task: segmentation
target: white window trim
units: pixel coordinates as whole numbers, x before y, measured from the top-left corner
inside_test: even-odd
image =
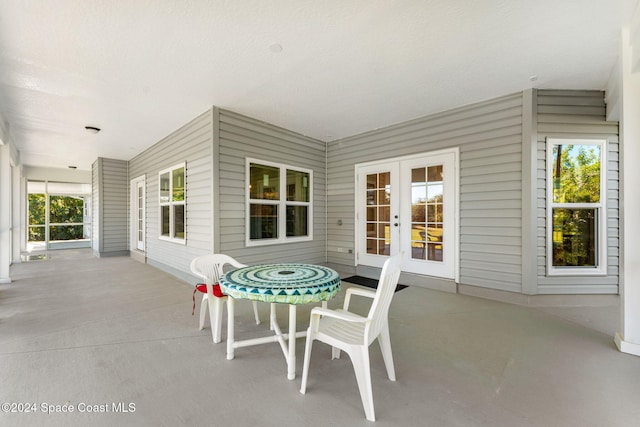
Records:
[[[245,175],[245,246],[250,247],[309,241],[313,240],[313,174],[313,170],[280,163],[271,162],[253,158],[246,158]],[[251,199],[249,190],[250,180],[250,167],[252,163],[279,168],[280,170],[280,200]],[[278,238],[270,239],[254,240],[250,239],[250,203],[269,204],[278,205]],[[292,170],[309,174],[309,202],[286,201],[286,170]],[[286,205],[308,206],[307,218],[308,224],[307,228],[308,232],[308,236],[302,236],[290,237],[286,236]]]
[[[186,245],[187,232],[186,215],[186,200],[187,196],[186,187],[186,162],[184,162],[162,170],[158,172],[158,220],[158,232],[159,240],[167,241],[184,245]],[[185,206],[185,223],[184,238],[168,237],[162,235],[162,206],[170,206],[169,213],[170,211],[169,231],[170,237],[175,234],[174,226],[176,222],[172,220],[173,216],[173,211],[172,206],[181,205]],[[171,191],[173,188],[173,175],[172,171],[180,168],[184,168],[184,178],[185,182],[184,199],[183,201],[175,202],[171,201]],[[169,173],[170,187],[170,198],[169,202],[161,202],[160,200],[161,184],[160,186],[161,176],[166,173]]]
[[[546,261],[547,276],[600,276],[607,275],[607,151],[607,141],[603,139],[572,139],[548,138],[546,146]],[[554,145],[589,145],[600,146],[601,158],[600,181],[600,203],[553,203],[553,172],[552,161]],[[598,213],[597,218],[597,267],[556,267],[552,265],[553,259],[553,220],[552,213],[554,208],[595,208]]]

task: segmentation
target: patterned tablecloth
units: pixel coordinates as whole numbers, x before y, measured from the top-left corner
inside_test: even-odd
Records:
[[[266,264],[250,266],[236,269],[223,275],[220,280],[220,285],[224,293],[234,298],[239,298],[271,303],[298,304],[304,304],[330,300],[339,291],[340,279],[337,272],[327,267],[308,264],[283,263],[284,264]]]

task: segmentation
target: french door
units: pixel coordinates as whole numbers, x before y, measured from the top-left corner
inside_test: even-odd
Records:
[[[131,250],[135,249],[145,252],[145,177],[143,176],[131,181]]]
[[[357,264],[381,267],[388,257],[401,251],[405,252],[403,271],[445,278],[455,278],[457,246],[457,149],[356,166],[357,208]]]

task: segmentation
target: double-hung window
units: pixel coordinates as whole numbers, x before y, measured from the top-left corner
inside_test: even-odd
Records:
[[[251,246],[312,240],[312,193],[313,171],[286,165],[259,160],[247,159],[246,166],[247,186],[246,205],[247,209],[246,220],[246,245]]]
[[[606,140],[547,139],[547,271],[549,275],[603,275],[607,273],[606,249]]]
[[[160,239],[184,244],[186,239],[185,218],[186,207],[185,202],[185,162],[159,172],[159,195],[160,217]]]

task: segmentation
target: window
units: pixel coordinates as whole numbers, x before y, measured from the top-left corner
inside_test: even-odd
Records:
[[[172,241],[185,244],[185,163],[164,170],[159,173],[159,194],[160,216],[160,239]]]
[[[91,230],[90,216],[91,184],[71,183],[44,181],[28,181],[27,185],[28,217],[28,229],[27,240],[30,245],[38,243],[44,244],[46,248],[65,247],[81,247],[90,246]]]
[[[247,233],[246,244],[250,246],[298,241],[312,240],[312,171],[294,167],[262,161],[247,159],[247,177],[248,181],[247,202]]]
[[[548,139],[547,147],[547,270],[550,275],[606,274],[606,163],[605,159],[606,141],[598,140],[570,140]]]

